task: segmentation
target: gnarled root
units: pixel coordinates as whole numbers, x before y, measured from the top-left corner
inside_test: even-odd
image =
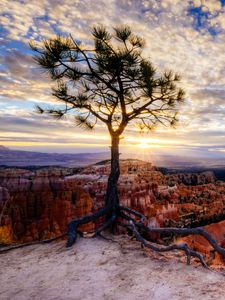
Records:
[[[68,233],[65,233],[61,234],[52,238],[44,240],[38,241],[29,242],[20,244],[16,244],[5,247],[1,249],[0,250],[0,254],[8,252],[8,251],[29,246],[40,244],[45,244],[50,243],[61,238],[65,237],[67,234]]]
[[[144,233],[156,233],[181,236],[188,235],[200,235],[204,237],[219,254],[223,257],[225,257],[225,249],[220,246],[212,236],[201,227],[195,228],[154,228],[146,226],[147,222],[146,217],[142,214],[134,210],[123,206],[119,206],[117,213],[112,214],[110,218],[107,219],[100,228],[97,229],[93,236],[101,235],[101,232],[114,223],[125,228],[134,235],[137,241],[141,242],[142,246],[146,247],[154,251],[159,252],[165,252],[175,250],[179,250],[185,252],[187,259],[187,264],[190,264],[191,257],[194,257],[198,259],[204,267],[208,268],[204,258],[203,254],[193,250],[185,243],[176,244],[172,244],[168,246],[159,245],[159,246],[146,240],[143,236]],[[71,246],[75,242],[76,238],[76,234],[77,226],[92,221],[101,216],[107,213],[107,209],[103,209],[96,213],[91,215],[77,220],[72,221],[69,225],[69,233],[68,231],[69,238],[67,246]],[[119,220],[116,218],[119,217]]]
[[[188,266],[190,264],[190,260],[192,256],[198,258],[203,266],[207,268],[208,268],[203,255],[195,251],[194,252],[191,248],[190,249],[186,243],[176,244],[172,244],[168,246],[156,246],[155,244],[151,243],[142,237],[137,228],[132,220],[131,220],[129,224],[118,224],[127,227],[134,235],[137,241],[141,242],[142,246],[143,246],[157,252],[166,252],[174,250],[180,250],[185,252],[187,258],[187,262]]]
[[[78,233],[77,229],[79,225],[88,223],[92,221],[94,221],[98,218],[103,216],[109,213],[110,211],[110,207],[105,207],[92,214],[82,217],[78,219],[75,219],[70,222],[68,226],[68,238],[67,242],[66,247],[71,247],[76,241],[77,237],[77,233]],[[99,230],[99,233],[107,227],[113,222],[109,222],[108,221],[100,227],[96,232],[94,235],[98,235],[97,234]],[[114,220],[116,218],[115,216]]]
[[[190,263],[191,256],[192,257],[198,258],[201,263],[204,267],[209,268],[205,261],[204,256],[200,253],[191,249],[186,243],[177,244],[173,244],[168,246],[156,246],[155,244],[151,243],[145,239],[142,235],[144,233],[159,233],[164,234],[181,236],[188,235],[200,235],[204,237],[211,245],[215,251],[219,253],[224,259],[225,255],[225,249],[221,247],[211,235],[201,227],[195,228],[155,228],[149,227],[145,224],[146,222],[145,218],[142,214],[138,214],[134,211],[128,208],[122,207],[120,212],[120,216],[129,222],[123,223],[119,222],[119,225],[127,228],[135,236],[136,240],[140,241],[142,245],[148,248],[157,252],[165,252],[173,250],[180,250],[184,251],[187,257],[187,264],[191,264]],[[136,220],[133,216],[139,217],[141,221],[136,221]],[[126,211],[129,215],[125,213]]]
[[[147,226],[147,218],[142,214],[128,207],[120,206],[115,209],[109,206],[106,206],[98,211],[89,215],[71,221],[68,226],[68,233],[67,231],[68,238],[66,247],[71,247],[76,242],[77,234],[84,235],[79,230],[79,226],[96,220],[101,217],[106,216],[104,223],[90,235],[93,237],[100,235],[106,229],[112,225],[115,226],[115,224],[126,228],[141,244],[143,246],[157,252],[165,252],[175,250],[179,250],[185,252],[187,259],[187,264],[190,264],[191,257],[194,257],[198,259],[204,267],[209,268],[205,261],[204,256],[200,253],[190,248],[186,243],[172,244],[167,246],[163,245],[157,245],[147,240],[143,237],[150,233],[155,233],[180,236],[193,235],[201,235],[210,243],[214,250],[220,254],[225,259],[225,249],[221,247],[211,235],[201,227],[195,228],[155,228]],[[46,243],[51,242],[66,235],[64,234],[48,240],[16,245],[1,249],[0,253],[30,245],[41,243]]]

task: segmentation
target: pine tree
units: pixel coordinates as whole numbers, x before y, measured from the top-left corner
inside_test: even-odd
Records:
[[[130,222],[119,223],[133,233],[142,244],[154,250],[163,251],[177,249],[185,251],[189,262],[190,256],[198,257],[205,266],[205,262],[202,255],[192,250],[185,244],[171,245],[167,247],[156,247],[142,237],[141,232],[156,232],[168,234],[201,234],[213,244],[210,236],[201,229],[197,229],[161,228],[150,228],[146,226],[145,216],[129,208],[120,206],[117,184],[120,175],[119,154],[119,143],[126,126],[135,126],[142,130],[151,130],[160,124],[166,126],[172,126],[176,124],[178,106],[184,99],[184,90],[178,87],[180,76],[172,71],[167,71],[160,75],[156,70],[150,60],[143,57],[144,40],[133,33],[129,27],[125,26],[115,27],[111,33],[103,26],[97,26],[92,29],[92,46],[86,46],[74,39],[71,35],[67,38],[60,36],[44,41],[41,47],[31,44],[31,48],[36,52],[35,60],[42,68],[48,72],[52,80],[57,83],[52,95],[59,101],[60,106],[48,108],[38,107],[38,113],[47,113],[58,119],[67,114],[73,114],[77,126],[92,130],[98,122],[105,124],[111,139],[111,171],[108,181],[104,208],[90,215],[71,221],[69,225],[67,246],[71,246],[76,240],[79,225],[92,221],[102,216],[106,216],[104,224],[96,230],[95,236],[108,227],[118,224],[118,217]],[[218,244],[216,250],[224,255],[224,251]]]

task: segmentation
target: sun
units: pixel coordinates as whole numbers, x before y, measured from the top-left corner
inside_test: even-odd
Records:
[[[142,138],[141,140],[140,138],[140,142],[137,146],[139,147],[137,148],[146,149],[150,148],[150,143],[148,139]]]

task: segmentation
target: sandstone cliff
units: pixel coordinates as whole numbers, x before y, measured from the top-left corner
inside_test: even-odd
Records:
[[[0,170],[0,243],[25,242],[53,237],[66,231],[68,222],[72,219],[82,216],[97,210],[104,205],[105,194],[110,165],[106,164],[90,166],[81,170],[79,174],[70,175],[74,172],[63,169],[42,169],[34,172],[21,169],[14,169]],[[151,164],[135,160],[121,161],[121,176],[119,182],[119,193],[122,204],[140,211],[148,217],[150,226],[191,226],[196,220],[200,224],[219,221],[218,216],[223,216],[225,212],[225,184],[216,182],[212,174],[205,172],[194,177],[188,174],[183,177],[171,175],[165,176],[154,168]],[[101,221],[95,224],[91,223],[82,226],[81,231],[92,231]],[[196,185],[185,185],[184,181],[180,182],[180,178],[190,178],[195,178]]]

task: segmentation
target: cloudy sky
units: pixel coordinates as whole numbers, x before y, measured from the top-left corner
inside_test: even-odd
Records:
[[[140,133],[130,127],[126,130],[122,144],[122,151],[148,151],[154,153],[164,153],[182,155],[225,157],[225,0],[199,0],[193,1],[179,0],[81,0],[24,0],[18,1],[0,0],[0,144],[15,149],[54,152],[100,152],[108,150],[109,140],[106,129],[100,125],[92,132],[87,132],[75,127],[69,119],[58,121],[46,116],[36,114],[34,108],[37,103],[43,105],[54,102],[50,89],[51,83],[34,62],[28,44],[30,40],[40,41],[58,34],[67,35],[71,33],[77,39],[88,41],[91,27],[98,24],[104,24],[110,28],[119,24],[126,24],[131,26],[134,32],[143,37],[146,41],[145,55],[151,59],[156,68],[162,71],[171,69],[182,74],[182,85],[186,91],[186,100],[180,109],[180,121],[176,129],[161,128],[149,133]]]

